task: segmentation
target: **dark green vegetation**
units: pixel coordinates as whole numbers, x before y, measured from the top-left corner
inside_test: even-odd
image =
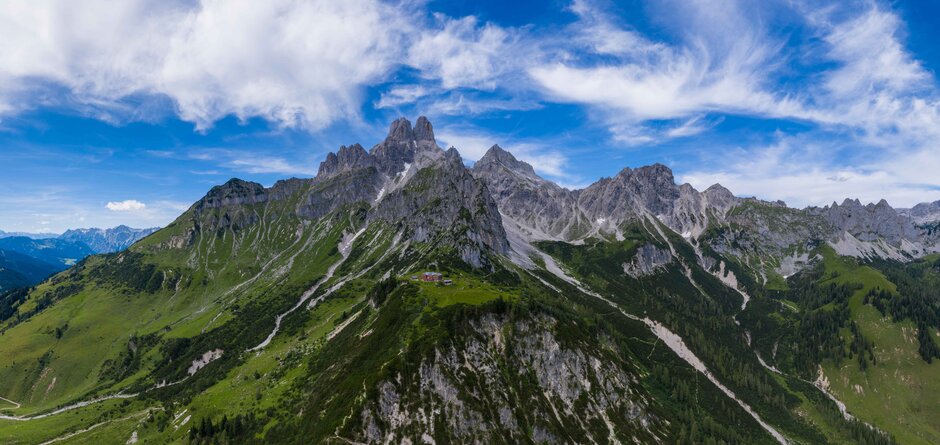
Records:
[[[772,290],[753,300],[739,319],[752,335],[754,348],[766,362],[787,374],[809,381],[823,379],[854,414],[898,437],[900,443],[935,443],[940,436],[940,424],[937,420],[938,407],[928,400],[940,392],[940,383],[935,377],[937,370],[930,365],[937,356],[938,338],[937,310],[940,305],[940,292],[934,284],[938,277],[937,257],[929,257],[906,264],[882,261],[866,264],[853,259],[838,257],[830,250],[823,248],[819,250],[820,259],[813,266],[790,278],[786,290]],[[870,429],[851,429],[854,438]]]

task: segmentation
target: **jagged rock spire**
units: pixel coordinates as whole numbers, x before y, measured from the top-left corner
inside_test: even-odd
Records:
[[[426,116],[420,116],[416,122],[413,131],[414,139],[418,141],[426,141],[435,142],[435,138],[432,125]]]
[[[390,141],[409,142],[415,139],[415,135],[410,121],[407,118],[401,117],[391,123],[386,141]]]

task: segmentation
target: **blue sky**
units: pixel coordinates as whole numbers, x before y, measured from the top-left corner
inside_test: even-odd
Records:
[[[718,181],[739,195],[784,200],[793,206],[822,205],[849,197],[867,202],[885,198],[898,207],[940,199],[940,45],[940,2],[667,0],[635,1],[443,1],[315,0],[305,1],[193,0],[63,1],[9,0],[0,5],[0,169],[0,230],[54,232],[76,227],[128,225],[154,226],[167,224],[214,185],[236,176],[269,185],[281,177],[311,177],[327,152],[356,141],[368,147],[380,141],[394,117],[428,115],[442,144],[456,146],[470,163],[495,142],[533,164],[541,175],[574,189],[625,168],[660,162],[672,167],[679,181],[703,188]]]

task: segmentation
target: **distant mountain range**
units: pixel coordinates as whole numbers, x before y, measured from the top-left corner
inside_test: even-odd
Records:
[[[13,237],[26,237],[34,239],[42,239],[55,238],[61,235],[52,233],[39,233],[17,232],[5,232],[0,229],[0,239],[4,238]]]
[[[0,232],[0,291],[35,284],[52,274],[66,269],[89,255],[114,252],[124,250],[135,242],[157,230],[156,228],[136,229],[122,225],[114,228],[106,229],[94,228],[69,230],[60,235]]]
[[[96,253],[109,253],[124,250],[137,241],[145,237],[160,229],[158,228],[136,229],[123,225],[107,229],[94,228],[84,229],[76,229],[68,230],[58,237],[58,239],[79,242],[86,244]]]

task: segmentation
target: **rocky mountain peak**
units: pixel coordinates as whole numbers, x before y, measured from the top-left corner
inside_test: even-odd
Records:
[[[265,189],[261,184],[242,180],[234,177],[222,185],[213,187],[201,201],[197,205],[197,209],[210,208],[215,208],[234,205],[243,205],[264,202],[267,198]]]
[[[513,172],[522,174],[534,178],[538,178],[532,166],[526,162],[518,160],[515,156],[498,145],[493,145],[474,166],[474,170],[482,170],[488,168],[493,165],[500,165],[508,169]]]
[[[414,127],[413,132],[414,139],[418,141],[425,141],[436,142],[432,125],[426,116],[420,116],[417,120]]]
[[[317,178],[324,178],[333,176],[340,173],[356,170],[356,169],[369,167],[374,165],[374,161],[366,150],[358,143],[351,146],[341,146],[337,153],[329,153],[324,161],[320,165]]]
[[[458,150],[454,147],[450,147],[445,153],[445,158],[450,159],[455,159],[461,162],[462,165],[462,159],[460,154]]]
[[[883,199],[876,203],[870,203],[864,206],[859,199],[845,199],[841,205],[834,203],[830,206],[821,208],[811,207],[807,209],[810,213],[822,216],[835,227],[848,232],[862,241],[873,241],[882,238],[893,244],[897,244],[903,239],[911,240],[917,239],[919,234],[910,218],[899,214]]]
[[[390,126],[386,141],[392,141],[409,142],[415,140],[415,135],[410,121],[407,118],[401,117],[392,122]]]

